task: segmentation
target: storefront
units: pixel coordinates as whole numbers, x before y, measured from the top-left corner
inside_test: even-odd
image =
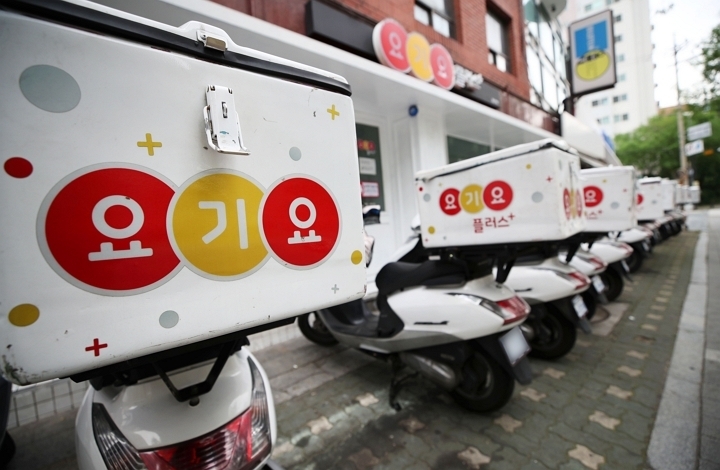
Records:
[[[142,0],[98,0],[103,4],[175,26],[194,20],[214,25],[223,29],[240,45],[330,71],[345,77],[352,86],[358,137],[358,149],[364,203],[379,203],[382,207],[382,223],[367,230],[377,237],[375,260],[370,271],[373,275],[409,235],[411,221],[417,212],[414,190],[414,173],[468,157],[475,152],[481,153],[558,135],[542,129],[542,122],[529,123],[506,114],[479,99],[475,100],[347,51],[227,8],[212,2],[200,0],[168,0],[163,2]]]

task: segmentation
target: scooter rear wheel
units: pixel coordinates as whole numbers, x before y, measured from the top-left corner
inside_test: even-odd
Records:
[[[596,312],[597,308],[597,300],[595,292],[590,292],[590,290],[587,290],[581,294],[581,295],[588,311],[587,310],[586,316],[587,320],[591,320],[594,316]]]
[[[531,350],[529,356],[550,360],[559,358],[570,352],[574,346],[577,338],[577,330],[574,324],[563,315],[557,308],[550,304],[546,304],[546,312],[533,318],[529,318],[527,322],[535,331],[534,337],[530,342]]]
[[[631,256],[626,259],[630,273],[633,273],[639,270],[643,263],[644,255],[639,251],[643,247],[639,244],[635,244],[631,246],[633,247],[633,252]]]
[[[616,270],[608,268],[605,272],[601,274],[601,278],[607,287],[606,293],[606,298],[611,302],[617,299],[621,294],[624,288],[624,282],[622,277]]]
[[[338,344],[337,340],[330,332],[319,316],[317,312],[312,312],[297,317],[298,325],[303,335],[309,340],[317,344],[324,346],[332,346]]]
[[[483,352],[476,350],[463,366],[462,371],[462,381],[451,393],[454,399],[462,406],[473,411],[482,412],[494,411],[504,406],[510,399],[513,393],[515,380],[496,360]]]

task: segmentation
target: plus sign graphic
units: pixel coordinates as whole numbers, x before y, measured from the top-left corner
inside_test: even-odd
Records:
[[[92,351],[94,352],[94,356],[96,357],[100,355],[100,349],[107,348],[109,344],[105,343],[100,343],[98,338],[94,338],[93,341],[93,345],[89,346],[84,349],[88,352]]]
[[[332,107],[327,109],[326,111],[329,113],[330,113],[332,120],[333,120],[341,114],[335,109],[335,105],[333,103]]]
[[[149,156],[154,156],[154,147],[162,147],[162,143],[153,141],[150,133],[145,133],[146,141],[138,141],[137,144],[138,147],[145,147],[147,150]]]
[[[334,294],[336,294],[339,289],[337,286],[337,284],[336,284],[330,289],[333,290]]]

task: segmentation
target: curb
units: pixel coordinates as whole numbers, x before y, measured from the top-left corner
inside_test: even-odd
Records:
[[[670,366],[664,387],[648,450],[648,462],[654,470],[697,469],[698,459],[701,393],[703,364],[705,344],[705,324],[707,300],[707,253],[709,237],[705,227],[699,236],[694,255],[691,279],[684,302]]]

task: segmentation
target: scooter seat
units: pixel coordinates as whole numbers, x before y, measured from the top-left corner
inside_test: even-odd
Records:
[[[434,260],[430,260],[422,263],[415,263],[397,262],[389,263],[382,268],[376,277],[376,283],[379,292],[388,295],[403,288],[422,285],[434,279],[443,278],[450,278],[456,280],[461,276],[465,277],[466,273],[466,269],[464,265],[451,263],[446,261]]]

